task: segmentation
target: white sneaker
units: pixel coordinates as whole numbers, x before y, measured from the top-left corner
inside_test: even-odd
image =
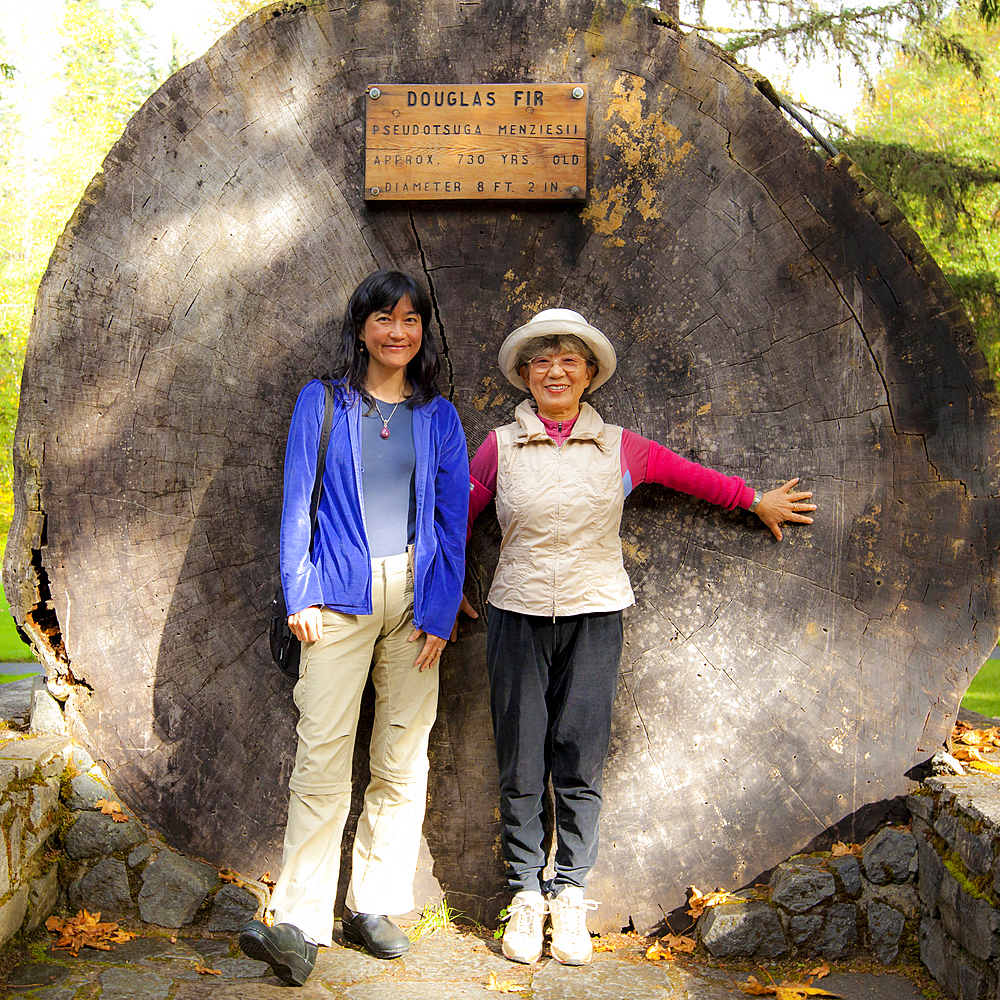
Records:
[[[563,965],[588,965],[592,959],[593,948],[589,932],[586,925],[586,914],[588,910],[596,910],[599,904],[595,901],[584,899],[583,888],[568,885],[556,897],[550,897],[549,906],[552,928],[551,951],[553,957]]]
[[[538,961],[542,950],[544,917],[550,907],[538,891],[521,891],[516,894],[508,909],[509,917],[502,940],[502,950],[505,957],[512,961],[525,964],[532,964]]]

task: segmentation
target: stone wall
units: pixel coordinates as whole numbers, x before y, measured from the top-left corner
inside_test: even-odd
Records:
[[[907,798],[919,855],[918,891],[923,913],[919,928],[920,958],[937,981],[958,1000],[984,1000],[997,997],[1000,968],[1000,781],[993,775],[973,772],[962,776],[954,775],[927,778],[918,793]]]
[[[60,892],[55,852],[50,852],[58,826],[60,778],[69,759],[70,741],[65,737],[13,739],[0,747],[0,835],[3,839],[0,854],[0,943],[5,942],[24,926],[32,930],[55,909]]]
[[[261,912],[269,894],[266,886],[251,880],[223,881],[215,867],[173,852],[132,816],[121,821],[102,811],[101,800],[119,801],[101,766],[67,737],[60,707],[47,691],[42,677],[5,686],[3,709],[11,723],[0,723],[0,828],[4,849],[0,853],[0,946],[21,930],[35,930],[56,908],[100,912],[104,920],[136,918],[157,926],[177,928],[197,921],[207,931],[234,932]]]
[[[888,965],[905,949],[916,953],[942,987],[959,1000],[995,1000],[1000,982],[1000,778],[978,772],[928,778],[907,799],[911,828],[886,827],[873,836],[856,855],[822,852],[794,857],[776,867],[768,883],[735,893],[733,900],[707,909],[696,926],[701,943],[715,957],[842,959],[866,950]],[[176,854],[133,817],[121,823],[100,810],[100,800],[118,799],[100,765],[65,735],[61,711],[39,678],[25,688],[22,720],[0,734],[0,945],[23,928],[32,930],[57,908],[99,910],[105,920],[137,918],[154,925],[176,928],[195,923],[208,932],[234,932],[264,909],[269,891],[260,882],[222,880],[214,866]]]
[[[868,949],[886,965],[893,963],[907,939],[914,940],[920,913],[916,884],[918,855],[915,837],[906,829],[884,828],[864,845],[860,855],[833,856],[829,851],[794,857],[776,867],[768,885],[760,885],[736,894],[737,899],[707,909],[698,924],[698,935],[706,948],[714,957],[788,957],[840,959]]]

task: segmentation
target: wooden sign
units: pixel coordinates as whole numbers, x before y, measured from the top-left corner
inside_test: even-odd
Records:
[[[534,199],[583,201],[586,197],[587,84],[530,84],[489,85],[374,85],[367,88],[365,199],[369,201],[391,200]]]

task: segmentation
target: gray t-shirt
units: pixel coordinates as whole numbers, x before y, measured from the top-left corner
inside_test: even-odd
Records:
[[[379,406],[384,416],[389,417],[390,437],[383,439],[380,435],[383,428],[382,420],[374,409],[361,420],[362,483],[365,518],[372,559],[403,553],[413,541],[415,530],[415,457],[412,411],[403,402],[393,411],[393,406],[380,402]]]

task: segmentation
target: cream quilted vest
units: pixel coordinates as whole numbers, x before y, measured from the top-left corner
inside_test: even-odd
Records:
[[[621,427],[606,424],[589,404],[581,403],[581,411],[569,437],[560,447],[550,438],[529,402],[524,400],[515,410],[515,422],[497,429],[498,459],[496,510],[502,533],[500,557],[488,599],[495,607],[532,615],[559,616],[619,610],[634,604],[634,596],[624,567],[619,533],[624,497],[620,459]]]

